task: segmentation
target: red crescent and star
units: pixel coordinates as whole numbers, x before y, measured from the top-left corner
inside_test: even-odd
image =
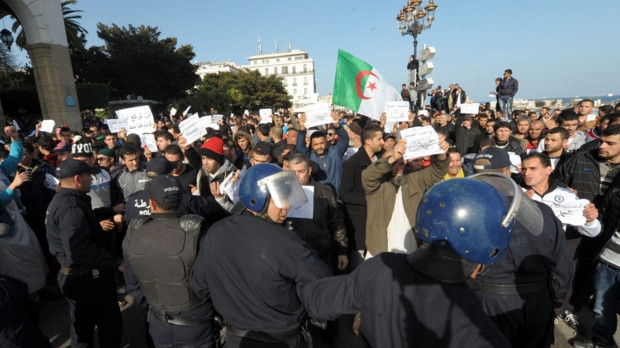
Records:
[[[361,85],[362,80],[364,77],[369,75],[374,77],[378,79],[377,75],[372,72],[368,70],[362,70],[357,74],[356,78],[356,82],[355,86],[356,88],[356,92],[359,98],[365,100],[371,99],[371,97],[367,97],[363,95]],[[372,91],[377,88],[376,83],[369,83],[368,88]]]

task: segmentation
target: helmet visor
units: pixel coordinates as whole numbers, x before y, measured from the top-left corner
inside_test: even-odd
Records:
[[[531,233],[536,236],[542,233],[544,221],[540,210],[536,204],[524,194],[520,187],[509,177],[500,173],[490,172],[484,172],[471,175],[470,178],[483,181],[491,185],[502,193],[510,201],[510,206],[501,225],[508,226],[513,218],[521,224]]]
[[[283,171],[264,178],[257,183],[259,186],[266,185],[270,195],[275,205],[280,209],[290,207],[291,209],[300,207],[308,201],[302,187],[293,171]]]

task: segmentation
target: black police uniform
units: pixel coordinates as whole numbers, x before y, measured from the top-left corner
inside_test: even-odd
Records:
[[[344,313],[361,312],[361,331],[372,347],[509,347],[509,343],[498,329],[482,310],[480,302],[464,282],[444,283],[429,277],[416,270],[408,261],[406,254],[396,254],[385,252],[365,261],[352,274],[322,279],[298,286],[299,295],[310,316],[323,319],[332,319]]]
[[[201,243],[201,251],[192,270],[191,285],[196,293],[205,298],[210,294],[215,308],[223,317],[227,323],[227,347],[302,347],[304,343],[300,333],[300,325],[307,315],[297,296],[295,285],[331,275],[329,267],[318,258],[317,254],[290,231],[279,225],[270,223],[246,211],[244,214],[232,216],[215,223]]]
[[[149,331],[156,347],[186,346],[213,347],[213,330],[211,323],[213,308],[209,298],[201,299],[194,294],[189,285],[190,272],[198,252],[197,245],[206,232],[206,228],[201,228],[202,218],[195,215],[179,217],[176,213],[161,213],[131,221],[123,245],[126,271],[125,275],[127,290],[142,306],[147,302],[149,306]]]
[[[119,347],[122,331],[122,319],[117,300],[117,294],[113,274],[122,262],[122,258],[105,249],[110,246],[109,234],[103,231],[96,216],[91,209],[90,197],[76,189],[61,188],[54,197],[48,207],[45,224],[51,254],[55,256],[62,268],[57,277],[60,289],[69,302],[72,325],[71,333],[72,347],[89,347],[93,345],[93,336],[96,325],[98,329],[100,347]]]
[[[535,202],[540,209],[544,219],[543,230],[539,236],[533,236],[517,219],[509,247],[503,256],[489,269],[468,282],[482,302],[484,310],[493,320],[510,341],[513,347],[549,347],[553,341],[554,307],[559,307],[570,286],[572,271],[570,251],[566,244],[566,238],[561,223],[554,215],[551,209],[543,203]],[[553,289],[549,288],[549,277],[552,277]],[[550,291],[555,292],[555,300]]]

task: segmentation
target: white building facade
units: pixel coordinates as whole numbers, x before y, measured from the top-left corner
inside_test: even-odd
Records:
[[[249,64],[240,67],[256,71],[265,76],[274,75],[283,78],[283,83],[288,93],[292,97],[293,107],[300,107],[316,103],[318,99],[316,88],[314,60],[310,58],[307,52],[297,49],[281,52],[262,54],[252,56],[248,58]]]
[[[198,67],[195,73],[200,76],[202,80],[206,74],[216,74],[222,72],[229,72],[238,73],[241,68],[237,66],[235,62],[225,61],[227,62],[213,62],[209,61],[207,62],[197,63]]]

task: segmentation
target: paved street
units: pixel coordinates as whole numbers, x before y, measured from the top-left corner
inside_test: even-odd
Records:
[[[50,341],[53,347],[58,348],[70,347],[69,321],[68,304],[64,298],[60,298],[55,300],[49,300],[44,302],[40,310],[40,325],[44,335],[50,338]],[[144,348],[144,332],[143,321],[140,308],[135,304],[130,296],[126,296],[127,305],[122,308],[124,331],[122,339],[122,348]],[[572,343],[575,335],[574,331],[562,322],[556,324],[555,337],[556,344],[552,348],[565,348],[572,347]],[[593,315],[590,310],[585,310],[580,313],[580,317],[589,332]],[[620,342],[620,326],[615,336],[617,342]]]

